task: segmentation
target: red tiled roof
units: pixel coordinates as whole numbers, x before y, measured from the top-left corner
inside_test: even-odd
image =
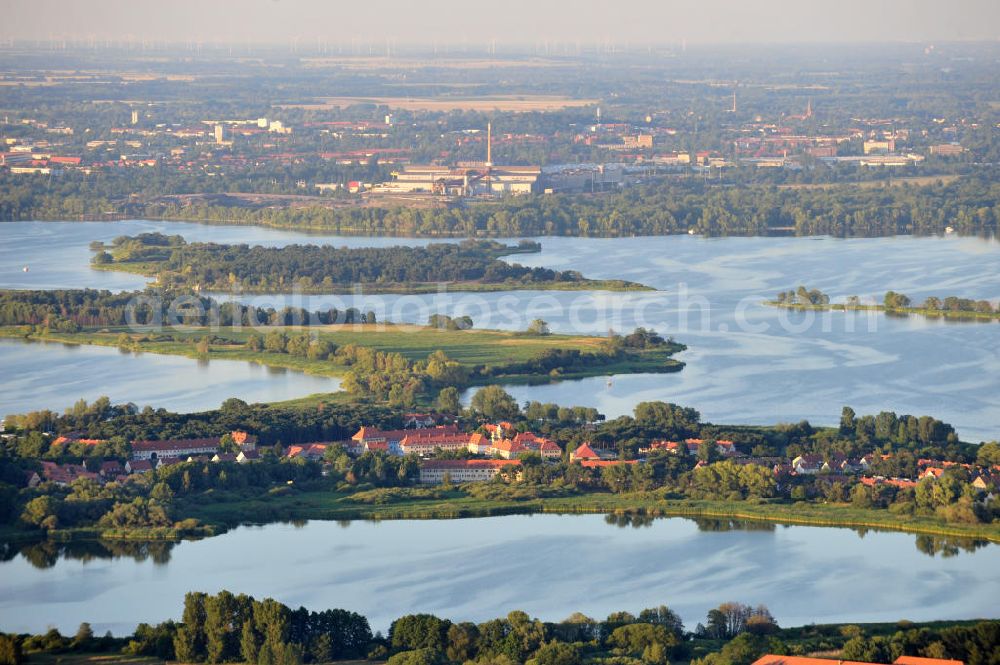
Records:
[[[416,432],[455,433],[459,431],[457,425],[451,424],[420,430],[409,429],[391,430],[381,430],[375,427],[363,426],[350,438],[354,441],[363,442],[370,440],[401,441],[405,437]]]
[[[322,456],[328,448],[329,444],[323,443],[310,443],[308,444],[299,444],[289,446],[285,453],[287,457],[292,458],[300,456],[308,457],[315,456]]]
[[[942,659],[918,657],[914,656],[900,656],[894,661],[894,665],[964,665],[963,661],[957,660]]]
[[[583,443],[572,452],[573,458],[577,460],[594,459],[600,459],[600,457],[592,448],[589,443]]]
[[[772,655],[768,654],[755,661],[752,665],[852,665],[872,665],[861,661],[849,661],[809,657],[793,656]]]

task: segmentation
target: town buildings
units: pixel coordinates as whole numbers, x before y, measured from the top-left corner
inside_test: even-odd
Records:
[[[521,464],[520,460],[429,460],[422,463],[420,468],[419,481],[426,484],[438,484],[444,482],[447,476],[453,483],[478,482],[490,481],[505,469],[516,470]],[[515,476],[519,475],[520,471],[514,471]]]
[[[163,441],[137,441],[132,444],[132,460],[151,460],[160,457],[179,457],[193,455],[215,455],[220,445],[218,438],[205,438],[201,439],[169,440]]]

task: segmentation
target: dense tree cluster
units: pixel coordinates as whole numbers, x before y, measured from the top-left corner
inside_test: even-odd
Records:
[[[485,236],[568,235],[605,237],[681,233],[691,230],[710,235],[759,235],[781,229],[804,235],[873,236],[907,233],[942,233],[948,226],[966,233],[996,231],[1000,214],[997,207],[999,181],[989,166],[952,182],[927,185],[862,188],[846,185],[823,188],[784,188],[750,183],[720,186],[698,179],[663,181],[604,195],[539,195],[508,200],[498,204],[479,204],[458,208],[393,208],[389,207],[301,208],[252,208],[148,202],[132,211],[137,216],[206,221],[225,221],[374,235]],[[107,201],[78,196],[59,201],[48,199],[43,184],[30,180],[6,184],[11,196],[1,197],[0,216],[10,219],[75,217],[88,210],[95,214],[108,208]],[[52,206],[65,206],[75,204],[61,213],[48,210]]]
[[[265,326],[316,325],[376,323],[374,312],[361,312],[357,309],[312,311],[294,307],[275,308],[254,306],[231,301],[221,302],[210,297],[167,291],[112,292],[92,289],[44,290],[0,290],[0,325],[29,325],[58,332],[77,332],[82,328],[97,327],[179,325],[226,327],[235,326],[256,327]],[[151,340],[160,341],[174,339],[169,333],[148,335]]]
[[[585,662],[625,665],[663,665],[684,660],[697,665],[748,665],[765,653],[803,655],[819,651],[840,653],[842,659],[889,664],[902,655],[961,660],[968,665],[992,665],[1000,655],[1000,621],[948,625],[944,621],[921,626],[910,623],[858,625],[813,625],[797,628],[780,629],[768,608],[729,601],[709,610],[705,622],[689,633],[676,613],[662,604],[635,614],[618,610],[601,621],[576,612],[560,622],[544,622],[518,610],[485,622],[454,621],[429,614],[408,614],[393,621],[386,635],[374,634],[366,617],[341,608],[314,612],[302,607],[295,610],[269,597],[261,600],[224,590],[214,594],[191,592],[185,596],[181,621],[138,625],[132,636],[95,638],[89,624],[83,622],[74,637],[64,637],[54,628],[41,635],[0,635],[0,664],[20,665],[27,654],[114,653],[192,663],[244,663],[248,665],[298,665],[355,659],[386,660],[393,665],[580,665]]]
[[[395,286],[441,282],[513,283],[582,282],[584,277],[575,271],[555,271],[542,267],[530,268],[502,261],[498,257],[511,253],[538,250],[538,243],[527,242],[516,246],[506,246],[494,241],[465,241],[459,244],[433,244],[422,247],[337,248],[317,245],[291,245],[280,247],[186,243],[182,238],[153,233],[115,239],[111,265],[139,264],[144,271],[158,275],[161,285],[216,290],[272,291],[296,287],[306,290],[330,290],[356,284]]]

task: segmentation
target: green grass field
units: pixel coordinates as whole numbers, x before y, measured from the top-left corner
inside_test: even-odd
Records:
[[[303,328],[271,327],[256,333],[260,336],[271,330],[280,330],[292,335],[307,332],[340,346],[351,344],[372,348],[378,351],[400,353],[409,360],[421,360],[440,349],[452,359],[466,366],[483,365],[494,367],[530,360],[549,349],[573,349],[583,351],[598,351],[603,341],[601,337],[561,335],[531,336],[509,332],[488,330],[449,331],[417,326],[388,324],[354,325],[349,324]],[[343,365],[279,353],[253,352],[242,345],[254,331],[250,329],[180,327],[162,331],[176,339],[156,342],[157,330],[110,328],[73,333],[32,334],[29,338],[55,342],[118,347],[121,333],[129,335],[136,349],[145,352],[200,358],[195,344],[206,335],[218,336],[232,343],[211,344],[208,360],[246,361],[296,370],[320,376],[340,376],[350,368]],[[631,359],[562,377],[566,378],[623,373],[678,371],[683,365],[670,357],[683,347],[678,346],[643,351]],[[29,332],[26,327],[0,327],[0,337],[25,338]],[[503,380],[515,382],[547,381],[551,378],[546,375],[505,376]]]

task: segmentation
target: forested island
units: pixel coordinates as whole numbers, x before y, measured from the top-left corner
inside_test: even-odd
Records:
[[[74,636],[62,636],[56,628],[37,635],[0,634],[0,655],[6,665],[18,665],[45,657],[74,662],[91,660],[112,665],[140,662],[231,663],[250,665],[301,665],[305,663],[351,662],[396,665],[579,665],[583,663],[654,665],[689,662],[693,665],[749,665],[765,654],[805,655],[820,652],[834,665],[845,660],[888,664],[900,656],[945,658],[971,665],[993,665],[1000,656],[1000,620],[807,625],[799,628],[781,628],[767,606],[728,601],[708,610],[704,622],[689,629],[677,613],[664,604],[634,612],[618,610],[598,619],[576,612],[560,621],[543,621],[520,610],[480,623],[425,614],[409,614],[393,620],[386,633],[375,631],[365,616],[346,609],[313,610],[289,607],[276,600],[222,590],[217,593],[187,592],[179,620],[167,620],[155,625],[140,623],[131,635],[95,635],[90,623],[83,622]]]
[[[808,289],[804,286],[800,286],[796,289],[778,293],[775,299],[766,304],[791,309],[829,311],[876,311],[894,315],[917,314],[932,318],[939,318],[975,320],[1000,320],[1000,306],[988,300],[982,299],[977,300],[952,296],[942,298],[933,296],[927,298],[921,303],[916,303],[907,295],[893,291],[886,292],[881,303],[866,303],[858,296],[849,296],[844,303],[831,303],[829,295],[815,289]]]
[[[291,245],[278,248],[257,246],[208,243],[189,243],[179,236],[148,233],[133,237],[120,236],[108,247],[93,245],[96,253],[91,265],[101,269],[129,271],[155,277],[158,286],[168,288],[188,288],[198,291],[238,291],[250,293],[279,293],[294,290],[303,293],[329,293],[361,286],[370,293],[438,291],[444,284],[448,289],[491,291],[516,289],[611,290],[647,290],[643,285],[623,280],[588,280],[576,271],[556,271],[542,267],[530,268],[502,261],[499,257],[518,253],[542,251],[539,243],[525,240],[511,247],[495,241],[468,240],[458,244],[432,244],[424,247],[342,248],[314,245]]]

